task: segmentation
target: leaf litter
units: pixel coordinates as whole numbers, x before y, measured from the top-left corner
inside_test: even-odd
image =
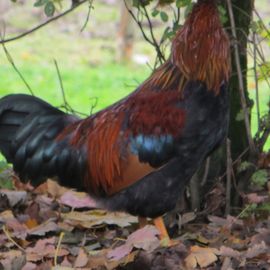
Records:
[[[161,246],[156,228],[150,224],[138,230],[137,218],[124,213],[111,213],[96,208],[95,201],[86,194],[64,188],[50,180],[34,190],[28,185],[24,186],[17,181],[16,190],[0,190],[1,197],[0,212],[0,269],[21,269],[25,270],[40,269],[117,269],[121,270],[128,269],[185,269],[253,269],[255,264],[258,269],[270,269],[270,215],[259,221],[255,217],[244,220],[234,216],[221,217],[215,216],[212,210],[207,222],[196,224],[197,214],[190,212],[181,216],[181,233],[178,237],[179,244],[165,248]],[[245,196],[250,203],[262,203],[269,200],[266,195],[252,194]],[[25,187],[28,192],[22,191]]]

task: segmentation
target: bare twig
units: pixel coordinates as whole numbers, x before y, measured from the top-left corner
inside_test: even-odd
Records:
[[[25,251],[11,236],[6,226],[4,224],[2,228],[2,229],[7,238],[18,248],[23,251]]]
[[[77,4],[78,5],[73,6],[69,9],[62,13],[48,20],[43,23],[38,25],[33,28],[18,35],[10,38],[0,40],[0,44],[2,44],[17,40],[26,36],[36,31],[41,28],[42,28],[48,24],[59,19],[59,18],[63,17],[68,14],[75,10],[77,8],[81,5],[89,1],[90,0],[82,0],[82,1]]]
[[[249,147],[248,147],[232,162],[232,167],[237,163],[248,153],[249,149]],[[225,172],[221,177],[220,175],[220,179],[223,179],[227,174],[227,172]]]
[[[7,58],[7,59],[12,66],[15,71],[23,82],[30,93],[30,94],[34,96],[34,93],[32,89],[22,74],[17,67],[11,55],[5,45],[5,43],[3,43],[1,44],[5,54]],[[3,38],[1,35],[1,40],[3,40]]]
[[[246,99],[244,91],[244,82],[243,75],[241,69],[240,57],[239,50],[237,43],[234,42],[234,49],[235,61],[237,70],[239,86],[240,96],[242,109],[244,114],[244,119],[246,130],[248,140],[251,153],[254,154],[256,153],[256,150],[254,142],[252,137],[251,132],[249,117],[249,111],[248,111]],[[237,36],[234,17],[231,0],[227,0],[227,4],[229,13],[230,20],[232,33],[234,39],[237,40]]]
[[[153,31],[153,27],[148,13],[145,7],[144,8],[144,15],[146,16],[148,23],[150,31],[150,34],[151,38],[145,33],[141,20],[137,17],[135,15],[129,7],[126,1],[127,0],[124,0],[125,5],[127,10],[134,20],[139,27],[142,34],[144,38],[148,43],[154,47],[157,53],[158,58],[161,63],[162,63],[165,61],[165,57],[161,51],[160,49],[160,45],[156,40]],[[138,11],[139,13],[139,8]]]
[[[58,263],[57,262],[58,255],[61,247],[61,243],[65,234],[64,232],[61,232],[59,237],[56,250],[54,256],[54,266],[57,266]]]
[[[82,28],[81,27],[81,32],[83,32],[87,25],[89,21],[90,17],[91,11],[93,8],[93,1],[95,0],[88,0],[89,4],[87,16],[84,24]]]
[[[227,177],[226,186],[226,205],[225,214],[228,215],[230,214],[231,206],[231,186],[232,168],[231,148],[231,142],[228,138],[227,141],[226,145],[227,161],[227,168],[226,173]]]
[[[75,114],[83,116],[87,116],[88,115],[81,112],[74,110],[72,107],[68,102],[66,97],[64,88],[63,83],[62,77],[60,71],[57,61],[54,58],[54,62],[56,69],[58,78],[60,85],[61,92],[64,103],[64,105],[59,107],[62,107],[69,113]]]
[[[70,107],[67,101],[64,89],[62,77],[59,69],[57,61],[54,58],[54,62],[56,69],[60,85],[61,92],[64,103],[64,107],[67,108],[68,111],[70,109]]]
[[[257,33],[253,32],[253,63],[254,77],[255,81],[256,99],[256,104],[257,114],[258,128],[258,132],[260,129],[260,111],[259,94],[259,87],[258,83],[257,68],[257,57],[256,38],[256,34]]]
[[[165,58],[163,54],[160,49],[161,44],[157,44],[159,43],[157,42],[153,31],[153,26],[150,18],[146,8],[144,5],[143,8],[145,15],[146,16],[150,31],[151,37],[153,41],[154,46],[156,50],[159,60],[161,63],[165,62]]]

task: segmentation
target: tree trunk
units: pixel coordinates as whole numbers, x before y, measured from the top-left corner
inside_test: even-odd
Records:
[[[129,13],[126,7],[125,2],[121,0],[121,17],[119,25],[118,36],[118,60],[121,61],[130,61],[132,56],[133,45],[134,35],[134,22],[132,17]],[[131,10],[132,8],[132,0],[126,0],[127,7],[128,6]]]
[[[238,157],[248,146],[248,142],[247,138],[245,125],[244,120],[237,120],[237,117],[242,111],[238,81],[237,71],[236,68],[234,54],[232,49],[232,75],[230,83],[230,94],[231,96],[230,101],[231,107],[230,116],[229,137],[232,143],[232,158],[234,159]],[[247,85],[247,45],[249,32],[249,28],[251,20],[252,13],[254,0],[232,0],[233,9],[237,33],[237,41],[239,45],[240,57],[241,69],[243,73],[244,84],[245,88],[244,90],[247,102],[249,109],[252,105],[248,96]],[[230,22],[228,22],[226,26],[230,30]]]

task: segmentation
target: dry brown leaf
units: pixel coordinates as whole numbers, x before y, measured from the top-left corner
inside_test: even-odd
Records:
[[[44,236],[46,233],[51,232],[55,232],[59,231],[59,227],[58,226],[55,222],[51,221],[46,221],[48,222],[45,222],[36,227],[33,228],[27,231],[28,235],[33,235]]]
[[[13,266],[15,262],[16,264],[16,259],[19,258],[23,257],[23,255],[21,251],[15,250],[11,250],[7,252],[1,252],[0,255],[0,261],[2,265],[3,265],[5,270],[13,269],[12,268],[12,264]],[[15,268],[18,269],[23,268],[21,267],[19,268]]]
[[[14,216],[11,210],[7,210],[0,213],[0,222],[5,223],[7,220],[15,218],[14,217]]]
[[[71,207],[72,208],[97,208],[97,203],[87,194],[83,192],[77,192],[70,190],[63,194],[59,200],[59,202],[66,205]]]
[[[61,266],[58,265],[50,268],[48,269],[52,270],[74,270],[74,268],[73,267]],[[80,268],[78,269],[82,270],[86,269],[84,270],[89,270],[91,269]]]
[[[107,212],[103,210],[94,210],[90,211],[84,212],[73,211],[65,214],[61,214],[61,216],[64,220],[66,222],[75,226],[79,225],[85,228],[91,228],[93,227],[101,224],[116,225],[123,228],[129,226],[133,223],[137,223],[137,218],[133,216],[129,215],[125,213],[116,212],[112,213],[113,212]]]
[[[1,194],[3,194],[7,196],[9,203],[10,206],[13,207],[19,203],[25,203],[25,202],[27,198],[27,193],[24,191],[19,191],[5,190],[1,190]]]
[[[232,265],[232,263],[231,258],[227,257],[226,257],[223,262],[221,270],[233,270]]]
[[[79,253],[75,261],[74,266],[75,268],[79,268],[84,267],[87,265],[88,260],[89,260],[87,255],[84,250],[85,249],[80,248]]]
[[[127,264],[134,261],[135,258],[138,253],[137,251],[132,252],[127,256],[120,260],[110,260],[107,258],[107,254],[108,250],[103,249],[103,250],[91,252],[89,257],[89,261],[86,268],[84,269],[104,269],[111,270],[115,269],[120,265]]]
[[[251,193],[247,195],[246,196],[246,197],[249,203],[255,203],[257,204],[265,202],[268,200],[269,200],[269,196],[265,195],[265,196],[258,195],[257,193]]]
[[[241,253],[240,252],[229,247],[223,246],[220,249],[220,255],[224,257],[227,257],[239,259],[241,257]]]
[[[35,270],[37,267],[37,265],[31,262],[27,262],[23,267],[22,270]]]
[[[181,226],[191,221],[192,221],[196,218],[196,214],[193,212],[189,212],[187,213],[182,214],[184,215],[179,216],[180,220],[179,218],[179,222]]]
[[[259,231],[258,229],[258,234],[255,235],[251,237],[251,244],[258,244],[262,242],[262,241],[266,242],[264,243],[270,247],[270,230],[268,229],[260,229]]]
[[[124,258],[131,253],[132,249],[133,249],[133,245],[131,245],[126,243],[108,252],[107,257],[111,260],[118,261]]]
[[[20,239],[25,239],[27,235],[27,227],[23,224],[22,224],[14,217],[13,213],[9,210],[0,213],[0,222],[6,225],[7,228],[12,237],[16,237]]]
[[[62,262],[61,263],[61,267],[67,267],[71,268],[72,266],[73,265],[69,262],[68,257],[69,256],[65,256]]]
[[[27,261],[36,262],[41,260],[46,257],[47,258],[54,258],[55,254],[56,254],[55,241],[56,241],[55,237],[50,237],[52,238],[42,239],[37,241],[34,247],[30,247],[26,249],[26,251]],[[68,251],[63,248],[60,248],[57,252],[57,254],[59,257],[68,255],[69,253]]]
[[[226,219],[220,217],[214,216],[209,215],[207,219],[215,225],[227,228],[228,229],[232,229],[230,228],[234,225],[243,226],[243,221],[235,217],[228,215]]]
[[[129,255],[133,248],[133,247],[145,250],[146,251],[150,252],[160,246],[160,242],[157,236],[159,233],[157,229],[153,226],[152,225],[148,225],[144,227],[143,228],[136,231],[129,236],[125,244],[122,245],[108,252],[108,253],[107,257],[112,260],[120,260],[124,258],[125,256]]]
[[[244,257],[247,258],[251,259],[256,257],[260,255],[265,253],[270,252],[269,247],[268,249],[264,241],[261,242],[261,243],[253,245],[249,248],[248,249],[245,254]]]
[[[57,182],[50,179],[48,179],[48,180],[39,186],[34,190],[35,193],[44,194],[48,194],[54,198],[60,198],[64,193],[68,191],[68,189],[64,187],[59,185]]]
[[[190,250],[190,253],[185,260],[186,264],[189,269],[193,269],[196,268],[197,264],[201,267],[206,267],[218,260],[217,255],[219,255],[219,251],[217,249],[213,248],[206,248],[198,246],[192,246]]]
[[[30,218],[26,220],[24,224],[26,225],[28,229],[32,229],[38,226],[38,223],[36,219]]]

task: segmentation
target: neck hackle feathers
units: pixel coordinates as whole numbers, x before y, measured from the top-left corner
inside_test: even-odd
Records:
[[[198,80],[204,82],[209,90],[213,91],[217,94],[219,91],[221,85],[224,81],[228,81],[230,73],[230,59],[229,40],[227,35],[223,29],[220,20],[218,10],[214,0],[200,0],[194,7],[183,26],[178,32],[175,37],[172,44],[172,61],[180,70],[186,78],[188,80]]]

